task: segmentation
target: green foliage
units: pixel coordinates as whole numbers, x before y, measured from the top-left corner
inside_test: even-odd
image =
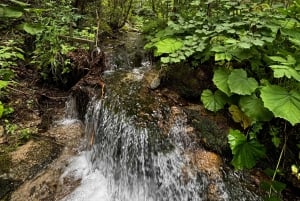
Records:
[[[277,56],[270,56],[269,58],[273,61],[278,63],[279,64],[269,66],[274,72],[274,77],[277,78],[281,78],[285,76],[285,77],[289,78],[293,78],[298,81],[300,81],[300,64],[299,64],[296,66],[295,66],[297,62],[293,56],[289,55],[285,58]]]
[[[248,78],[247,75],[246,71],[242,69],[234,69],[229,75],[227,83],[231,93],[235,93],[239,95],[250,95],[257,89],[258,85],[257,81],[253,78]]]
[[[285,89],[282,87],[274,85],[270,85],[263,87],[261,90],[261,96],[263,103],[264,101],[264,106],[273,112],[274,116],[279,117],[285,119],[291,123],[293,125],[300,123],[300,93],[297,91],[293,90],[289,91]]]
[[[252,122],[250,118],[242,111],[241,110],[237,105],[231,105],[228,109],[231,115],[233,120],[235,121],[233,122],[239,123],[240,123],[240,124],[244,129],[248,128],[251,124]]]
[[[248,140],[246,136],[244,135],[239,131],[230,129],[228,137],[229,144],[233,154],[233,158],[232,163],[236,169],[251,168],[255,166],[257,160],[262,159],[265,155],[265,149],[263,145],[262,145],[254,138]]]
[[[215,85],[216,85],[218,89],[227,95],[228,97],[232,95],[232,94],[229,87],[228,82],[228,78],[230,74],[230,70],[228,70],[224,68],[219,68],[214,72],[213,81]]]
[[[270,121],[273,117],[273,116],[272,112],[271,112],[264,107],[264,104],[262,100],[254,94],[247,96],[242,96],[239,101],[239,105],[242,111],[254,122]]]
[[[16,46],[18,45],[15,41],[11,40],[7,40],[9,41],[3,41],[3,45],[0,45],[0,119],[10,114],[14,111],[13,108],[10,107],[5,104],[1,101],[2,97],[5,96],[6,92],[8,89],[9,84],[11,84],[14,77],[14,73],[12,69],[9,67],[16,66],[17,66],[17,61],[20,60],[24,60],[23,52],[24,51]]]
[[[236,169],[252,168],[260,158],[265,157],[265,148],[255,136],[269,130],[269,138],[277,149],[284,140],[278,128],[273,127],[266,123],[271,121],[274,117],[290,123],[293,126],[300,123],[300,58],[300,22],[299,18],[300,6],[300,0],[295,1],[287,9],[279,4],[272,6],[265,3],[259,3],[223,0],[217,1],[198,1],[194,0],[185,11],[173,16],[165,28],[157,30],[148,41],[145,49],[157,51],[157,44],[166,39],[180,41],[182,45],[169,51],[162,48],[156,56],[160,57],[161,62],[169,64],[183,62],[194,68],[210,68],[214,72],[212,81],[216,87],[215,91],[208,89],[202,91],[201,100],[205,108],[214,112],[227,108],[234,122],[239,123],[242,131],[234,130],[229,131],[228,139],[233,155],[232,163]],[[266,190],[273,189],[268,200],[279,200],[281,191],[286,187],[276,181],[267,184]],[[256,127],[265,124],[264,129]]]
[[[47,79],[52,80],[56,82],[66,82],[63,77],[63,75],[71,71],[70,61],[66,57],[67,53],[75,49],[75,47],[66,42],[61,36],[70,35],[70,27],[80,16],[73,13],[72,9],[69,2],[65,2],[55,6],[55,2],[50,2],[45,5],[44,11],[36,14],[36,17],[38,21],[38,24],[33,26],[34,25],[23,24],[23,29],[29,33],[36,36],[35,47],[32,57],[32,61],[31,63],[35,65],[40,72],[42,76],[45,80]]]
[[[162,40],[161,40],[155,43],[154,45],[156,48],[155,52],[154,53],[155,56],[159,56],[165,53],[172,53],[181,48],[183,44],[182,43],[180,40],[178,40],[171,38],[167,38]]]
[[[223,108],[226,103],[226,95],[220,91],[216,91],[214,94],[211,90],[206,89],[208,90],[204,90],[201,96],[201,99],[204,104],[205,108],[211,111],[215,112]]]

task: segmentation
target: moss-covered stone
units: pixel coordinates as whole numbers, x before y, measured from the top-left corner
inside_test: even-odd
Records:
[[[196,135],[200,139],[202,144],[207,148],[220,154],[223,154],[229,151],[229,147],[227,139],[228,130],[228,126],[225,118],[221,116],[213,115],[215,114],[208,115],[204,108],[200,105],[191,106],[185,107],[185,111],[188,115],[187,114],[188,119],[188,123],[194,127]]]
[[[11,159],[11,157],[5,152],[3,153],[1,153],[0,156],[0,175],[4,174],[9,172],[11,164],[12,164]]]

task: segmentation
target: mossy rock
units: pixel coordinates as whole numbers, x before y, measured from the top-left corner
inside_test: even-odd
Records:
[[[0,155],[0,175],[4,174],[9,172],[11,164],[12,164],[10,155],[5,152],[1,154]]]
[[[224,155],[227,151],[229,154],[230,150],[227,139],[228,131],[228,127],[226,118],[220,115],[212,114],[208,113],[202,106],[198,105],[193,105],[185,107],[185,111],[187,114],[188,119],[188,123],[195,129],[195,133],[200,140],[202,144],[208,149],[220,154]]]

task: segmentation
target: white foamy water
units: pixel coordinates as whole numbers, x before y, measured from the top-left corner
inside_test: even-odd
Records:
[[[68,167],[63,174],[61,179],[68,177],[75,179],[73,180],[81,179],[81,183],[79,187],[78,187],[69,195],[61,201],[109,201],[110,199],[109,193],[107,188],[108,184],[107,178],[102,174],[100,170],[91,168],[91,164],[89,155],[91,154],[91,151],[84,151],[77,156],[73,158]]]

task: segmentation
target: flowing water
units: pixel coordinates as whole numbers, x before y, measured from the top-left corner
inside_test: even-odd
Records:
[[[128,115],[128,106],[119,94],[110,95],[108,90],[108,97],[100,100],[96,98],[90,101],[85,118],[86,148],[75,157],[70,160],[70,163],[61,177],[62,181],[67,178],[72,178],[73,181],[81,181],[77,188],[61,201],[203,201],[208,201],[247,200],[251,201],[262,200],[255,194],[250,192],[244,188],[237,182],[229,182],[225,178],[229,178],[233,181],[239,177],[233,174],[229,175],[223,172],[220,176],[197,173],[189,170],[190,159],[185,154],[187,150],[192,150],[194,146],[193,142],[186,133],[186,119],[184,115],[175,116],[168,130],[167,137],[162,135],[161,131],[150,123],[146,121],[142,124],[136,122],[135,114]],[[134,81],[132,85],[124,90],[128,97],[134,96],[135,84],[140,82],[147,67],[131,70]],[[66,117],[73,119],[76,115],[74,103],[71,98],[68,109],[69,116]],[[131,107],[139,107],[139,101],[130,104]],[[213,184],[214,194],[211,195],[211,184]],[[160,111],[153,111],[154,116]],[[112,75],[118,72],[111,72]]]
[[[132,118],[128,117],[124,111],[120,109],[121,105],[116,105],[117,101],[95,100],[90,101],[85,121],[87,138],[87,148],[71,160],[70,164],[62,176],[62,178],[71,176],[75,180],[81,180],[80,184],[73,192],[63,199],[65,201],[191,201],[212,200],[209,196],[209,184],[213,182],[216,189],[216,196],[214,200],[261,200],[256,195],[241,189],[232,190],[225,186],[222,178],[213,177],[215,181],[211,181],[207,175],[195,174],[191,172],[183,172],[189,163],[188,159],[184,153],[193,144],[185,132],[185,127],[186,121],[184,117],[178,116],[169,130],[167,142],[159,142],[160,138],[156,136],[159,131],[144,127],[137,126]],[[169,146],[173,147],[168,149],[164,150],[164,148]],[[90,144],[94,136],[93,145]],[[158,140],[151,140],[155,136]],[[236,188],[241,188],[238,186],[230,186]]]

